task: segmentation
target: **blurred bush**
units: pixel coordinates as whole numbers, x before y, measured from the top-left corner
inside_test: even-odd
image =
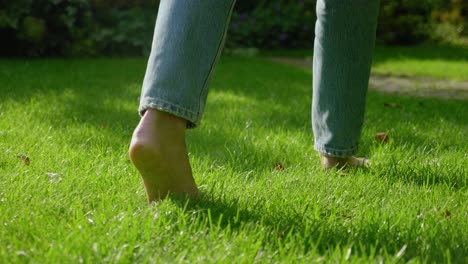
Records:
[[[0,44],[1,55],[12,55],[35,56],[58,54],[66,54],[76,49],[89,49],[92,43],[87,40],[87,37],[91,23],[91,15],[89,2],[86,0],[16,0],[6,3],[2,3],[0,10],[0,33],[2,37]]]
[[[0,44],[0,56],[49,56],[72,55],[141,55],[149,52],[159,0],[0,0],[0,33],[2,37]],[[238,0],[232,18],[226,43],[227,49],[246,48],[309,48],[313,46],[315,15],[315,0]],[[426,41],[449,42],[453,43],[467,38],[467,25],[468,0],[381,0],[381,9],[377,34],[379,43],[404,45],[421,43]]]
[[[159,4],[159,0],[90,0],[94,21],[94,26],[91,32],[91,38],[97,51],[101,54],[107,55],[116,54],[137,55],[148,54],[150,50],[156,17]]]
[[[432,40],[440,42],[455,42],[462,37],[466,35],[466,22],[468,2],[465,0],[381,0],[381,7],[379,21],[379,25],[377,34],[379,42],[386,44],[396,44],[400,45],[417,44],[425,41]]]
[[[430,34],[429,29],[430,15],[432,10],[439,5],[439,2],[444,0],[413,0],[409,1],[405,0],[381,0],[381,7],[379,19],[379,23],[377,35],[380,42],[387,44],[399,44],[403,45],[419,43],[429,38]]]
[[[446,0],[448,1],[443,1],[437,9],[432,10],[430,22],[430,35],[433,40],[440,42],[444,42],[464,44],[462,39],[468,37],[468,1],[464,0]]]
[[[22,0],[0,0],[0,33],[2,37],[0,44],[0,56],[43,56],[115,54],[138,55],[148,53],[151,41],[159,0],[153,0]]]
[[[296,48],[311,47],[314,37],[315,9],[315,0],[255,1],[239,0],[232,18],[226,44],[227,48],[244,47],[275,48],[281,47],[284,48]]]
[[[95,48],[102,54],[110,55],[111,54],[130,54],[134,55],[149,54],[154,27],[156,14],[155,10],[147,9],[146,10],[140,7],[134,7],[129,9],[111,9],[107,23],[101,23],[97,25],[92,35],[92,39],[95,45]]]

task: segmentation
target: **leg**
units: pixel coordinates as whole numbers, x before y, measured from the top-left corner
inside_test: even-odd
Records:
[[[183,1],[161,0],[160,7],[156,24],[152,49],[146,72],[141,95],[139,111],[142,116],[141,120],[133,135],[129,151],[130,158],[142,177],[149,202],[165,198],[169,194],[197,197],[199,193],[192,175],[185,144],[185,131],[187,127],[194,127],[199,124],[203,112],[208,90],[208,83],[214,66],[222,48],[225,34],[235,0],[199,0]]]
[[[321,153],[322,165],[327,168],[337,165],[365,165],[367,160],[352,157],[356,154],[364,117],[365,103],[375,38],[379,5],[379,0],[347,0],[343,1],[331,0],[317,0],[317,11],[316,34],[314,48],[313,79],[313,97],[312,110],[313,128],[315,141],[314,148]]]

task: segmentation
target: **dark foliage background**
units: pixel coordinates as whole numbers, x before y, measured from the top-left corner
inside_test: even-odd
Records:
[[[0,56],[45,56],[76,55],[141,55],[149,52],[159,0],[4,0],[0,0]],[[238,0],[232,19],[226,44],[227,48],[308,48],[313,46],[315,13],[315,0]],[[410,45],[430,41],[455,43],[467,39],[467,25],[468,0],[381,0],[381,10],[377,35],[379,43],[393,45]]]

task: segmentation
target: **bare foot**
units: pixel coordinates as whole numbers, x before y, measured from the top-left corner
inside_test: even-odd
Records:
[[[324,154],[320,154],[320,158],[322,167],[325,169],[340,168],[361,167],[368,167],[370,163],[368,159],[366,158],[350,156],[352,157],[337,157],[329,156]]]
[[[191,198],[198,198],[200,194],[194,180],[189,162],[185,140],[186,120],[158,110],[150,109],[145,112],[133,134],[129,150],[129,155],[130,159],[139,172],[143,180],[149,203],[155,201],[163,199],[169,195],[184,196]]]

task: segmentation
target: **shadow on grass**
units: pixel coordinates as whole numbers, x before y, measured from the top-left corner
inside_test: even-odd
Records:
[[[414,165],[414,162],[407,162],[399,160],[390,159],[390,161],[384,164],[380,164],[381,166],[385,166],[386,170],[378,172],[377,176],[396,182],[402,182],[426,187],[440,185],[445,186],[453,190],[459,190],[467,187],[468,180],[466,174],[464,166],[460,164],[455,165],[433,164],[422,165],[420,164]]]
[[[240,94],[257,100],[274,104],[281,104],[297,106],[308,105],[307,115],[310,113],[312,90],[312,77],[311,73],[305,70],[271,62],[265,59],[239,57],[225,56],[221,60],[212,83],[213,90],[218,91],[229,91],[233,93]],[[268,109],[259,108],[258,111],[267,111]]]
[[[65,129],[70,126],[77,125],[90,126],[105,131],[109,134],[124,130],[128,136],[132,133],[127,131],[134,127],[138,121],[138,115],[137,111],[139,94],[144,71],[145,59],[75,59],[71,60],[61,59],[31,60],[19,60],[0,60],[0,81],[2,85],[0,96],[0,103],[11,101],[20,106],[24,106],[25,113],[37,104],[44,104],[42,108],[32,109],[36,118],[49,123],[56,129]],[[129,111],[129,106],[133,103],[134,111]]]
[[[59,127],[67,126],[72,123],[89,125],[113,134],[129,136],[138,119],[136,113],[138,89],[144,67],[144,60],[128,61],[116,66],[120,61],[105,60],[99,63],[82,61],[68,64],[63,61],[46,63],[34,62],[16,65],[18,72],[13,68],[2,66],[1,71],[3,84],[0,102],[11,100],[27,106],[36,95],[59,95],[69,89],[72,96],[52,103],[62,104],[57,111],[39,113],[44,121]],[[262,242],[274,248],[280,248],[281,242],[301,237],[304,253],[314,249],[323,254],[343,244],[353,243],[364,252],[371,254],[375,247],[389,245],[387,254],[396,254],[400,248],[398,232],[381,232],[379,218],[374,219],[364,231],[351,238],[345,226],[327,226],[326,221],[332,215],[326,214],[315,217],[299,212],[280,212],[274,216],[264,211],[265,205],[259,200],[252,209],[243,209],[234,201],[229,201],[222,197],[207,197],[200,202],[190,203],[187,209],[199,212],[204,219],[211,218],[223,228],[240,229],[246,225],[261,225],[267,230]],[[226,90],[252,99],[253,104],[259,104],[258,112],[251,112],[249,118],[260,125],[267,120],[265,127],[273,130],[278,123],[290,130],[303,132],[309,121],[309,107],[295,105],[310,105],[310,74],[300,70],[292,70],[286,66],[250,59],[246,62],[240,58],[229,58],[221,64],[213,83],[216,91]],[[373,131],[396,129],[400,134],[413,133],[406,125],[410,123],[419,131],[429,129],[442,120],[457,127],[463,127],[466,123],[463,117],[453,113],[468,113],[465,102],[441,101],[430,99],[418,99],[426,108],[414,105],[414,99],[370,94],[366,129]],[[248,166],[238,164],[225,149],[228,141],[243,151],[238,155],[250,155],[254,152],[257,157],[266,157],[266,166],[273,166],[269,163],[281,158],[285,154],[275,154],[253,145],[251,141],[242,139],[226,130],[246,121],[235,115],[222,126],[213,126],[210,133],[199,133],[192,136],[194,140],[208,146],[195,149],[195,154],[209,160],[220,159],[237,172],[255,169],[259,163],[255,160]],[[424,169],[419,173],[401,173],[401,168],[395,168],[396,179],[421,184],[440,184],[445,182],[437,180],[438,174]],[[442,144],[450,145],[459,139],[446,139],[438,144],[429,145],[422,133],[395,140],[396,145],[410,141],[417,148],[438,148]],[[217,115],[227,111],[222,99],[208,108],[213,114],[210,122],[225,120],[223,115]],[[388,100],[402,101],[403,109],[388,109],[383,107],[383,103]],[[429,258],[436,261],[446,252],[441,247],[433,250]],[[454,260],[463,260],[464,249],[450,249]],[[421,245],[410,246],[404,258],[408,259],[421,255],[410,248],[421,248]],[[272,110],[261,103],[278,104],[289,111]],[[455,181],[459,185],[466,185],[466,180],[457,176]],[[124,107],[134,98],[135,109]],[[429,180],[423,178],[425,173],[432,175]],[[209,127],[211,123],[205,123],[204,127]]]
[[[43,121],[61,129],[72,124],[88,125],[121,138],[129,138],[138,120],[136,110],[146,59],[88,59],[67,61],[58,59],[43,61],[1,61],[0,66],[0,74],[2,83],[1,102],[11,100],[25,106],[34,102],[36,96],[56,98],[49,103],[57,105],[56,110],[37,113]],[[276,64],[260,59],[232,57],[228,56],[222,59],[212,83],[213,92],[220,94],[227,92],[234,96],[239,95],[249,99],[249,112],[236,113],[235,109],[241,109],[247,106],[244,102],[222,97],[208,102],[207,110],[209,117],[199,130],[191,136],[195,142],[210,146],[194,148],[194,154],[212,160],[221,159],[237,171],[245,172],[259,165],[254,159],[246,166],[238,163],[239,159],[233,159],[226,147],[235,146],[239,151],[233,155],[239,156],[255,154],[268,167],[278,160],[288,160],[283,153],[271,153],[268,149],[255,146],[252,142],[228,131],[232,127],[244,126],[249,121],[264,129],[276,130],[281,129],[301,133],[310,133],[311,74],[303,70]],[[420,131],[431,130],[443,121],[452,127],[467,127],[463,117],[468,113],[468,107],[465,102],[418,98],[418,99],[369,93],[366,122],[366,130],[375,131],[385,131],[392,130],[401,136],[393,141],[397,145],[412,143],[417,149],[428,148],[447,148],[458,143],[459,139],[439,137],[440,141],[428,141]],[[361,153],[368,154],[371,150],[369,140],[364,138]],[[383,103],[394,100],[401,104],[402,108],[386,108]],[[442,50],[440,55],[434,54],[427,56],[464,57],[453,55],[453,51]],[[412,53],[413,48],[407,48],[413,56],[425,56],[426,50],[419,55]],[[459,178],[455,178],[458,186],[463,185]],[[212,125],[218,122],[222,122],[222,126]],[[415,180],[422,183],[427,181]],[[436,184],[440,181],[432,180]],[[416,179],[422,178],[416,175]]]
[[[274,214],[264,211],[266,207],[261,201],[253,202],[252,209],[243,209],[238,205],[236,200],[229,201],[223,197],[215,197],[205,196],[202,200],[189,202],[180,200],[176,202],[187,211],[196,214],[209,224],[209,230],[226,229],[236,231],[251,228],[259,228],[264,231],[261,239],[262,247],[272,251],[279,251],[284,250],[283,246],[291,242],[302,246],[296,254],[306,254],[311,251],[326,256],[344,245],[352,245],[352,254],[365,255],[375,258],[383,254],[396,256],[404,242],[408,247],[402,258],[404,262],[415,258],[428,259],[437,262],[445,261],[444,256],[447,252],[444,246],[445,241],[449,246],[455,237],[447,235],[442,238],[438,237],[436,241],[427,241],[432,245],[440,243],[439,247],[435,247],[428,253],[423,252],[425,247],[411,235],[405,238],[401,237],[401,232],[405,232],[406,226],[396,227],[391,231],[382,229],[382,222],[388,221],[392,223],[392,219],[382,219],[378,217],[372,217],[370,223],[366,223],[365,229],[355,230],[351,233],[348,226],[342,225],[328,225],[329,219],[342,219],[339,221],[354,221],[350,215],[333,215],[332,209],[317,216],[314,216],[306,212],[311,212],[314,205],[306,205],[305,210],[292,212],[288,210]],[[465,253],[464,248],[449,248],[451,259],[456,262],[464,259]],[[289,208],[296,208],[292,204]]]
[[[372,156],[372,150],[375,146],[374,134],[381,131],[388,132],[392,141],[392,148],[399,148],[404,147],[405,154],[417,157],[429,157],[436,160],[437,155],[431,152],[438,151],[442,153],[454,148],[462,148],[467,145],[463,143],[463,130],[467,128],[463,117],[468,113],[468,105],[462,101],[439,100],[426,98],[414,98],[388,95],[376,93],[369,93],[368,104],[364,132],[361,142],[359,155]],[[212,125],[206,124],[209,128],[204,126],[195,132],[191,132],[190,138],[195,147],[191,148],[192,154],[211,160],[220,160],[231,168],[238,172],[244,173],[249,171],[272,167],[275,161],[288,163],[289,157],[301,154],[290,149],[295,148],[286,142],[277,142],[285,146],[275,145],[275,149],[284,149],[278,153],[271,153],[269,146],[255,144],[249,137],[245,138],[245,134],[251,133],[256,134],[255,129],[262,131],[268,130],[304,134],[310,134],[310,142],[303,142],[310,145],[311,153],[313,143],[310,128],[301,120],[308,118],[308,113],[304,113],[305,107],[298,106],[282,113],[278,110],[249,112],[249,118],[254,124],[250,132],[246,129],[231,129],[245,126],[245,121],[233,111],[234,116],[230,118],[222,115],[226,107],[231,105],[230,99],[221,99],[209,105],[210,114],[208,120]],[[461,188],[467,184],[463,175],[463,171],[449,169],[428,163],[422,170],[410,170],[407,166],[401,167],[401,162],[396,173],[392,178],[410,183],[416,183],[422,185],[430,185],[447,184],[456,188]],[[397,108],[389,108],[384,105],[388,102],[397,102],[402,106]],[[265,107],[260,99],[252,101],[261,108]],[[216,124],[215,120],[223,120],[221,125]],[[412,164],[417,167],[422,164]],[[246,108],[244,104],[239,108]],[[312,159],[311,163],[318,162]],[[431,178],[428,182],[427,176]],[[259,165],[264,164],[260,169]],[[234,150],[234,159],[232,156]]]

